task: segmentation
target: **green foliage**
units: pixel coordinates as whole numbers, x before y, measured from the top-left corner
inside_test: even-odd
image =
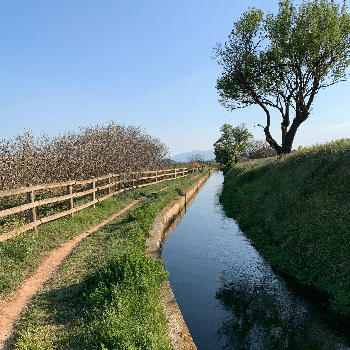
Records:
[[[168,273],[163,268],[162,260],[155,260],[147,256],[145,252],[145,245],[144,241],[139,241],[135,246],[107,263],[102,269],[86,277],[82,283],[81,290],[84,296],[92,307],[98,308],[110,305],[112,299],[116,297],[114,292],[116,288],[120,290],[127,288],[133,289],[135,293],[141,296],[145,294],[148,289],[152,289],[155,285],[160,284],[166,281]]]
[[[154,337],[153,333],[159,333],[159,320],[162,316],[162,311],[159,303],[160,287],[167,279],[168,273],[164,270],[162,260],[154,260],[146,255],[144,244],[139,244],[110,261],[100,270],[85,278],[81,286],[81,291],[93,311],[89,313],[91,318],[87,325],[82,326],[80,330],[84,335],[80,341],[80,345],[88,348],[93,344],[108,349],[170,349],[169,341],[164,337]]]
[[[0,295],[6,295],[14,291],[38,266],[41,260],[51,251],[57,248],[63,243],[71,238],[95,225],[120,210],[135,199],[161,189],[170,185],[175,185],[182,189],[187,187],[198,173],[194,173],[188,176],[174,180],[174,179],[138,189],[133,192],[128,192],[114,196],[96,204],[96,208],[90,207],[76,213],[74,217],[65,217],[40,225],[38,235],[34,234],[33,230],[28,231],[13,238],[0,243]],[[146,206],[142,209],[137,209],[133,212],[127,213],[128,221],[134,223],[133,230],[126,233],[128,236],[143,237],[148,234],[148,230],[157,213],[157,208],[152,204],[145,204]],[[134,219],[139,216],[141,219],[136,222]],[[175,196],[175,192],[171,194]]]
[[[0,244],[0,265],[2,269],[0,275],[0,292],[5,293],[15,289],[14,277],[17,272],[22,280],[30,274],[47,252],[69,238],[73,237],[85,227],[90,227],[94,218],[100,220],[109,216],[140,196],[148,196],[134,207],[88,237],[72,252],[52,279],[47,282],[44,289],[37,294],[34,302],[22,317],[17,329],[13,349],[143,349],[171,349],[167,335],[167,324],[161,301],[160,285],[166,280],[167,273],[163,268],[162,260],[152,260],[146,256],[144,239],[157,213],[161,210],[182,191],[198,180],[197,175],[203,176],[211,169],[206,167],[202,173],[195,173],[183,178],[174,179],[113,197],[97,204],[94,210],[84,209],[73,218],[64,218],[42,225],[38,235],[31,235],[34,241],[13,243],[12,239]],[[13,239],[29,239],[29,231]],[[48,246],[52,240],[58,241]],[[2,290],[3,284],[8,289]],[[33,266],[32,270],[28,272],[29,267]],[[22,265],[20,259],[24,257]]]
[[[237,161],[237,157],[241,154],[245,152],[248,146],[248,141],[252,136],[245,127],[244,124],[234,127],[228,124],[224,124],[220,129],[222,135],[219,140],[214,143],[214,152],[216,157],[224,164],[229,166],[233,166]]]
[[[314,99],[319,90],[339,82],[346,78],[346,70],[350,64],[350,17],[345,4],[341,7],[332,0],[321,0],[305,1],[298,7],[294,6],[292,0],[281,0],[279,4],[279,11],[277,15],[270,13],[265,16],[261,10],[252,7],[233,25],[235,26],[223,48],[219,43],[215,49],[215,57],[223,68],[223,73],[217,81],[216,87],[220,95],[220,103],[230,110],[249,106],[255,104],[260,106],[266,115],[266,124],[263,126],[267,142],[279,153],[290,153],[295,134],[298,128],[309,116]],[[278,144],[270,134],[270,109],[277,109],[282,118],[282,145]],[[291,124],[290,116],[293,112],[295,114]]]
[[[220,197],[227,215],[236,219],[244,233],[250,238],[259,251],[264,256],[279,270],[297,278],[300,282],[314,286],[331,296],[331,309],[339,315],[350,316],[350,252],[348,248],[350,243],[350,212],[349,208],[350,190],[348,185],[350,181],[350,139],[344,139],[309,148],[302,148],[288,155],[256,160],[246,163],[239,163],[226,174],[223,191]]]

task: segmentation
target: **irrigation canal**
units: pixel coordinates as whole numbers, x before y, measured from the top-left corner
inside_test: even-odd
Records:
[[[270,349],[350,349],[350,332],[346,325],[341,324],[328,313],[323,305],[324,301],[314,291],[301,286],[297,283],[276,273],[265,259],[253,247],[233,219],[226,217],[218,198],[222,189],[223,175],[220,171],[212,174],[174,230],[170,234],[163,246],[162,257],[167,264],[166,268],[169,272],[169,280],[177,302],[198,350],[233,349],[265,350]]]

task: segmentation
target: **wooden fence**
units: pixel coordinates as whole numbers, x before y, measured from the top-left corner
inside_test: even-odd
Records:
[[[204,167],[202,167],[190,168],[169,169],[154,171],[149,171],[138,173],[130,173],[110,174],[105,176],[84,180],[55,183],[32,186],[29,184],[25,187],[10,190],[0,191],[0,198],[14,196],[22,194],[27,194],[27,203],[0,211],[0,219],[15,214],[28,210],[30,222],[15,230],[5,233],[0,230],[0,242],[5,240],[16,234],[32,229],[37,233],[39,225],[68,215],[74,216],[74,213],[90,206],[95,207],[95,204],[104,200],[114,195],[127,191],[158,183],[170,179],[184,177]],[[37,220],[37,207],[63,201],[67,201],[69,209]],[[35,200],[35,191],[47,190],[66,187],[66,195],[39,200]],[[74,199],[80,197],[89,195],[90,199],[87,203],[74,207]],[[106,195],[96,198],[96,191],[106,191]],[[88,185],[89,189],[87,190],[78,191],[75,186],[80,187]],[[97,187],[97,183],[103,183]]]

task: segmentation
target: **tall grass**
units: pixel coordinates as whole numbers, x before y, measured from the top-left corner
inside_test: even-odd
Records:
[[[84,298],[88,306],[87,316],[84,324],[76,329],[75,343],[84,348],[88,348],[93,344],[97,344],[103,349],[123,348],[128,349],[171,349],[164,327],[165,321],[159,297],[162,284],[167,280],[168,273],[164,270],[162,260],[154,260],[146,255],[144,241],[140,242],[122,254],[111,259],[103,268],[85,277],[80,287]]]
[[[250,238],[261,254],[267,258],[278,270],[295,277],[301,282],[315,287],[329,295],[331,310],[339,315],[350,317],[350,155],[350,139],[344,139],[297,150],[290,154],[238,164],[226,174],[223,190],[220,199],[228,216],[236,218],[243,232]]]

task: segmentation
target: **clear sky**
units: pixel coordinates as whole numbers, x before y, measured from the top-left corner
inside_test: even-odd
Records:
[[[264,139],[262,128],[253,126],[266,123],[264,112],[258,106],[229,112],[218,103],[218,96],[215,86],[222,69],[211,57],[216,43],[224,43],[233,28],[233,24],[249,6],[276,13],[278,9],[278,1],[266,0],[239,1],[235,0],[159,0],[155,1],[127,0],[13,0],[0,2],[0,140],[12,138],[31,129],[36,138],[42,133],[56,135],[69,131],[79,132],[79,127],[100,125],[112,120],[118,123],[140,127],[148,134],[158,138],[169,147],[172,156],[180,153],[196,150],[204,151],[213,148],[213,144],[220,136],[220,128],[225,122],[235,126],[244,122],[256,139]],[[293,147],[305,146],[350,136],[350,81],[324,89],[315,100],[313,112],[297,133]],[[271,131],[277,142],[281,141],[280,116],[273,116]]]

